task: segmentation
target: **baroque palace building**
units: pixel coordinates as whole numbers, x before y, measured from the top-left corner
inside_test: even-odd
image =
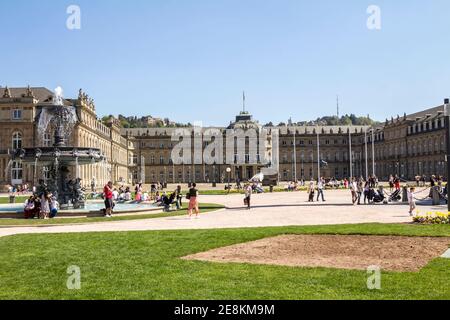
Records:
[[[340,179],[351,176],[365,176],[374,173],[381,179],[387,179],[390,174],[396,174],[404,179],[412,180],[417,175],[441,175],[446,177],[446,132],[444,124],[444,105],[409,115],[397,116],[377,127],[359,126],[304,126],[262,127],[248,112],[242,111],[229,126],[196,130],[188,127],[193,142],[196,134],[203,136],[207,129],[219,130],[223,136],[223,146],[224,158],[226,151],[226,132],[231,129],[256,129],[259,133],[263,128],[269,133],[259,151],[256,162],[249,161],[249,140],[245,142],[245,158],[239,163],[190,164],[176,165],[171,160],[172,149],[177,142],[172,140],[172,135],[177,128],[122,128],[118,119],[110,118],[105,125],[97,117],[94,101],[81,91],[76,99],[66,99],[65,104],[75,106],[78,120],[68,145],[99,148],[108,160],[104,163],[81,166],[79,172],[84,186],[89,186],[94,177],[98,187],[110,180],[116,183],[132,184],[141,181],[146,183],[221,182],[249,179],[266,167],[271,166],[278,171],[279,179],[283,181],[317,178],[318,174],[324,177]],[[10,162],[10,155],[12,150],[24,147],[52,146],[53,133],[48,132],[41,138],[38,133],[37,115],[41,107],[51,101],[53,93],[49,89],[38,87],[19,88],[0,88],[0,97],[0,185],[32,184],[46,175],[46,167],[35,170],[32,165],[23,165],[18,161]],[[202,141],[202,151],[208,146],[208,141]],[[269,164],[261,162],[262,157],[271,160]]]

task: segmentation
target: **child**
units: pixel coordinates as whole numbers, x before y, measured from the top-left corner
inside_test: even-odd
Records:
[[[50,204],[50,218],[55,218],[58,212],[59,206],[59,204],[55,196],[52,195],[51,197]]]
[[[410,216],[413,216],[413,212],[416,208],[416,206],[413,194],[414,194],[415,190],[415,188],[413,187],[411,187],[409,192],[408,193],[408,201],[410,209],[409,212]]]

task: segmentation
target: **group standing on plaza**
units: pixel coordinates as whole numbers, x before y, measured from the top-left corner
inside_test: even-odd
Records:
[[[116,203],[151,203],[157,206],[163,207],[163,212],[171,212],[171,205],[175,205],[177,211],[183,208],[182,200],[184,196],[189,201],[187,211],[190,219],[195,213],[195,217],[198,218],[200,214],[198,198],[199,194],[195,183],[190,184],[188,192],[183,196],[181,185],[178,185],[174,191],[170,193],[164,192],[165,185],[157,183],[150,186],[149,192],[144,189],[143,183],[137,183],[134,188],[134,194],[132,194],[130,187],[120,186],[118,189],[114,187],[112,182],[110,180],[104,187],[101,196],[104,200],[104,213],[105,217],[112,217],[113,211]],[[95,187],[91,190],[95,195]]]

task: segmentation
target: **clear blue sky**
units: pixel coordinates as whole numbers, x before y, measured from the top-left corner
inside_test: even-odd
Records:
[[[52,89],[59,85],[64,88],[66,97],[75,97],[80,86],[95,98],[99,115],[109,114],[150,115],[170,118],[180,122],[203,121],[205,125],[226,125],[241,108],[242,90],[246,91],[248,108],[260,122],[295,120],[308,120],[335,113],[336,94],[340,95],[342,113],[368,114],[379,120],[439,104],[450,95],[450,0],[341,0],[267,0],[128,0],[78,0],[66,1],[44,0],[2,0],[0,4],[0,84],[12,86],[45,86]],[[371,31],[366,28],[367,6],[375,4],[381,7],[382,27],[381,31]],[[81,30],[71,31],[66,28],[66,7],[77,3],[81,8]]]

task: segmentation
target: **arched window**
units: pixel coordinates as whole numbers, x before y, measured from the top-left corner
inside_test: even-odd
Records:
[[[18,149],[22,148],[22,134],[19,132],[14,132],[12,136],[12,149]]]

